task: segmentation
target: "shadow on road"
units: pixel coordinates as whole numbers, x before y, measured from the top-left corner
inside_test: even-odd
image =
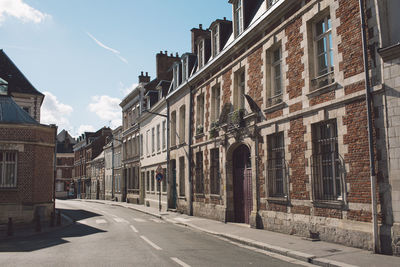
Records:
[[[63,238],[81,237],[99,233],[106,232],[106,231],[83,224],[77,222],[65,227],[54,231],[36,235],[28,237],[20,237],[13,239],[0,241],[0,252],[29,252],[63,244],[70,242]],[[99,214],[83,210],[58,209],[61,213],[66,215],[71,218],[75,221],[83,220],[91,217],[102,216]]]

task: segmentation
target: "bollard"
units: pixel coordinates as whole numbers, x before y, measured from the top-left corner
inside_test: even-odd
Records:
[[[40,216],[38,213],[35,218],[36,222],[35,228],[36,232],[41,232],[41,227]]]
[[[57,218],[57,226],[60,226],[61,224],[61,211],[58,211]]]
[[[13,218],[9,217],[8,222],[8,228],[7,235],[9,236],[13,236],[14,232],[12,219]]]
[[[54,227],[54,224],[55,216],[54,212],[51,212],[51,213],[50,217],[51,215],[50,222],[50,227]]]

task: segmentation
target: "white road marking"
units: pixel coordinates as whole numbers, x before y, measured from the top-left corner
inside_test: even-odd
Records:
[[[138,230],[132,225],[130,225],[130,228],[136,233],[138,233]]]
[[[151,219],[151,221],[153,221],[157,223],[162,223],[164,222],[158,219]]]
[[[117,217],[113,219],[117,222],[128,223],[130,223],[128,221],[122,218],[119,218]]]
[[[161,248],[152,242],[144,236],[139,236],[144,240],[155,249],[158,250],[162,250],[162,248]]]
[[[78,223],[85,224],[87,224],[87,221],[85,220],[81,220],[79,221],[78,222]]]
[[[119,218],[115,215],[111,214],[112,217],[117,218]]]
[[[170,259],[174,261],[181,266],[186,267],[190,267],[190,265],[189,265],[175,257],[171,257]]]
[[[146,222],[146,220],[138,218],[133,219],[137,222]]]
[[[99,224],[103,224],[107,223],[107,221],[103,219],[100,219],[96,220],[96,223]]]

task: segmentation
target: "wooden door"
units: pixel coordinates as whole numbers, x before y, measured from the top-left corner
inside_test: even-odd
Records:
[[[234,152],[233,157],[233,176],[234,198],[234,202],[235,222],[248,224],[252,207],[252,174],[250,152],[248,147],[244,145],[240,145]]]

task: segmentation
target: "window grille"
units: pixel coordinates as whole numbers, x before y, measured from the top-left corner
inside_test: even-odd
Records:
[[[17,152],[15,151],[0,151],[0,188],[15,188],[17,185]]]
[[[311,159],[311,163],[313,184],[313,199],[319,201],[344,201],[345,184],[344,177],[344,165],[338,152],[338,146],[337,127],[336,120],[329,121],[313,125],[313,154]]]
[[[179,195],[181,196],[185,196],[185,164],[184,157],[180,157],[179,160]]]
[[[219,150],[220,149],[216,148],[215,149],[211,149],[210,154],[211,154],[210,167],[210,190],[211,194],[220,194],[220,181],[219,158]]]
[[[197,152],[196,155],[196,170],[195,168],[196,174],[196,193],[204,193],[204,185],[203,166],[203,153],[201,152]]]
[[[287,187],[288,182],[287,173],[286,163],[285,159],[284,140],[284,136],[283,132],[282,132],[268,136],[267,140],[268,148],[268,158],[267,162],[268,180],[268,192],[270,197],[287,197],[288,192]]]

